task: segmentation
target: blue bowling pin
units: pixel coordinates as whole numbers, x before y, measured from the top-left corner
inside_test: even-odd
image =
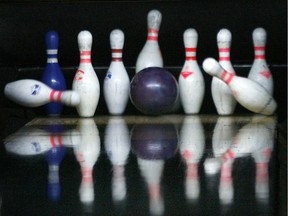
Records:
[[[57,57],[58,51],[59,37],[57,32],[55,31],[50,31],[46,33],[46,37],[47,57],[47,63],[44,72],[42,76],[42,82],[46,84],[50,87],[56,90],[66,90],[66,82],[64,76],[58,63],[58,59]],[[45,106],[46,111],[48,115],[55,116],[60,115],[62,111],[63,107],[64,106],[60,103],[53,102],[46,105]]]

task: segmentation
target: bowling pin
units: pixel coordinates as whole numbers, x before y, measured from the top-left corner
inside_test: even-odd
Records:
[[[147,18],[148,30],[148,34],[145,45],[144,46],[138,56],[136,63],[136,73],[147,67],[163,67],[163,60],[161,52],[158,41],[158,34],[162,19],[162,15],[160,11],[156,10],[151,10],[148,14]]]
[[[234,196],[233,177],[232,178],[233,165],[234,159],[229,159],[222,164],[221,169],[220,178],[220,182],[218,191],[219,195],[219,200],[220,198],[221,203],[226,205],[232,203]]]
[[[258,113],[265,115],[269,115],[273,114],[277,107],[277,103],[269,93],[261,86],[257,83],[249,79],[237,76],[228,72],[222,68],[220,64],[216,60],[212,58],[206,58],[203,63],[203,69],[209,74],[217,77],[223,80],[230,88],[236,100],[244,107],[249,110],[253,112]]]
[[[80,103],[76,107],[77,111],[80,117],[90,117],[94,116],[99,101],[100,93],[100,86],[98,78],[95,72],[91,62],[92,34],[88,31],[81,31],[78,35],[78,44],[80,52],[80,63],[77,71],[74,78],[72,86],[73,90],[79,93],[81,99]]]
[[[46,104],[50,102],[60,102],[66,105],[71,106],[75,106],[80,103],[80,98],[78,93],[74,91],[57,91],[49,87],[45,84],[39,81],[30,79],[23,79],[6,84],[4,91],[5,92],[5,96],[14,102],[27,107],[38,107]]]
[[[228,115],[233,114],[236,105],[236,101],[232,93],[230,88],[227,85],[227,84],[220,79],[216,77],[213,77],[211,87],[212,98],[214,102],[217,111],[219,115]],[[230,58],[230,51],[232,36],[231,32],[227,29],[222,29],[218,32],[217,37],[217,42],[219,54],[219,64],[228,72],[232,74],[236,74],[231,63]]]
[[[48,151],[45,155],[46,160],[48,164],[49,171],[48,172],[48,186],[47,190],[48,194],[48,198],[53,201],[55,201],[59,200],[61,191],[61,188],[59,176],[59,171],[60,165],[62,161],[65,156],[66,152],[67,149],[65,147],[61,146],[62,147],[54,147]]]
[[[266,61],[265,52],[267,35],[265,29],[261,28],[256,28],[253,32],[252,36],[253,40],[254,50],[255,54],[254,57],[254,61],[248,75],[248,78],[256,82],[266,89],[269,94],[273,95],[273,78]]]
[[[129,96],[130,82],[128,74],[124,66],[122,59],[122,51],[124,43],[124,34],[120,29],[116,29],[111,32],[110,37],[110,42],[112,53],[112,60],[109,67],[104,80],[103,89],[104,97],[109,113],[115,115],[119,115],[123,113],[126,107],[128,100]]]
[[[54,89],[58,91],[62,91],[66,90],[66,81],[59,65],[57,56],[58,52],[59,37],[57,32],[55,31],[50,31],[46,33],[46,38],[45,36],[47,51],[46,49],[47,55],[47,63],[44,71],[42,75],[42,82],[49,86],[49,87]],[[51,116],[56,116],[61,114],[63,107],[64,106],[60,103],[48,103],[45,107],[47,114]]]
[[[120,201],[125,199],[127,191],[126,186],[125,171],[125,167],[130,150],[130,137],[128,128],[123,118],[117,117],[113,117],[109,119],[105,132],[104,142],[105,150],[113,167],[112,186],[112,197],[114,201]]]
[[[95,123],[93,118],[89,118],[85,119],[80,119],[78,123],[78,128],[81,138],[80,144],[74,146],[74,151],[76,158],[79,163],[81,167],[82,178],[79,190],[80,201],[85,204],[91,204],[94,200],[94,193],[93,172],[93,168],[95,164],[98,159],[100,152],[100,138],[98,129]]]
[[[73,136],[71,131],[66,131],[60,134],[50,133],[41,129],[37,128],[28,128],[26,129],[24,128],[8,136],[4,141],[5,148],[8,153],[24,156],[30,156],[42,154],[49,151],[53,148],[66,147],[71,147],[79,143],[79,135],[73,132]]]
[[[186,114],[198,114],[202,104],[205,90],[205,85],[203,76],[196,59],[196,52],[198,40],[198,32],[194,29],[190,28],[185,31],[183,35],[184,44],[185,48],[186,59],[178,80],[179,84],[179,91],[183,109]]]
[[[198,199],[200,192],[200,186],[198,172],[198,166],[199,162],[202,158],[204,152],[205,144],[205,138],[203,126],[201,120],[199,116],[185,116],[180,132],[179,139],[179,145],[181,156],[186,165],[185,191],[186,199]]]

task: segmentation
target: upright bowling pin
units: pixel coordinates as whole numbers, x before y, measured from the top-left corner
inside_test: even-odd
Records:
[[[116,29],[111,32],[110,37],[110,42],[112,53],[112,60],[106,75],[103,86],[104,96],[108,110],[110,114],[118,115],[123,113],[126,107],[129,96],[130,82],[129,77],[123,63],[122,58],[122,51],[124,43],[124,34],[120,29]]]
[[[255,52],[254,59],[252,66],[248,75],[248,78],[256,82],[262,86],[264,88],[272,95],[273,95],[273,78],[266,61],[265,55],[266,41],[267,35],[265,29],[261,28],[257,28],[253,31],[252,38],[253,36],[254,52]]]
[[[186,197],[188,199],[198,199],[200,192],[200,188],[198,172],[198,165],[203,156],[205,145],[205,138],[203,126],[201,120],[199,116],[188,116],[184,118],[184,120],[180,132],[179,140],[180,150],[181,156],[186,165],[185,191]]]
[[[80,201],[85,204],[91,204],[94,200],[94,193],[93,172],[93,168],[99,156],[100,152],[100,138],[98,129],[95,123],[93,118],[86,119],[80,119],[78,124],[78,128],[80,133],[81,139],[80,143],[74,147],[74,152],[77,159],[81,167],[82,179],[80,186],[79,193],[80,197]]]
[[[158,34],[162,19],[162,14],[157,10],[151,10],[148,14],[147,18],[148,28],[148,34],[146,42],[144,46],[138,56],[136,63],[136,73],[147,67],[163,67],[163,60],[161,52],[158,41]]]
[[[185,31],[183,35],[184,44],[185,48],[186,59],[178,80],[179,80],[179,91],[183,109],[186,114],[197,114],[201,107],[203,100],[205,89],[205,85],[203,76],[196,59],[196,52],[198,40],[198,32],[194,29],[190,28]]]
[[[80,53],[80,63],[77,71],[74,78],[72,88],[79,93],[81,100],[78,106],[76,106],[79,116],[84,117],[90,117],[94,116],[99,101],[100,93],[100,86],[98,78],[95,72],[91,62],[92,34],[88,31],[81,31],[78,35],[78,42]]]
[[[64,76],[58,63],[58,57],[57,59],[58,49],[59,37],[57,32],[55,31],[50,31],[46,33],[46,37],[47,57],[47,63],[43,74],[42,75],[42,82],[54,89],[59,91],[63,91],[66,90],[66,82]],[[55,102],[45,105],[45,106],[47,114],[52,116],[56,116],[61,114],[63,107],[63,105],[59,103],[53,103]]]
[[[4,91],[6,97],[14,102],[27,107],[38,107],[46,104],[50,102],[60,102],[66,105],[71,106],[75,106],[80,103],[80,98],[78,93],[74,91],[57,91],[51,88],[45,84],[39,81],[30,79],[20,80],[16,81],[6,84]]]
[[[277,103],[269,93],[261,86],[257,83],[249,79],[237,76],[233,74],[229,73],[221,67],[219,63],[213,58],[207,58],[203,63],[203,69],[209,74],[217,77],[223,80],[227,84],[228,84],[236,100],[244,107],[253,112],[262,114],[269,115],[273,114],[277,107]]]
[[[212,97],[217,111],[219,115],[228,115],[233,114],[236,105],[236,101],[229,87],[220,79],[216,77],[213,77],[211,87]],[[231,32],[227,29],[222,29],[218,32],[217,37],[217,42],[219,54],[219,63],[226,71],[230,73],[235,74],[235,72],[231,63],[230,58],[230,51],[232,36]]]
[[[127,126],[123,118],[113,117],[109,119],[109,121],[105,130],[104,144],[106,152],[109,158],[109,159],[113,166],[112,189],[112,197],[114,201],[120,201],[125,199],[127,191],[126,187],[125,176],[125,167],[130,150],[130,140],[129,131]]]

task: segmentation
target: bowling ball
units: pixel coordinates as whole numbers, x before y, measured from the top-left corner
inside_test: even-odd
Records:
[[[144,159],[153,160],[163,160],[168,159],[174,156],[177,150],[178,140],[176,129],[173,124],[137,124],[132,128],[131,139],[131,148],[133,153],[137,155],[137,157]]]
[[[158,67],[149,67],[142,70],[135,74],[131,81],[130,86],[130,98],[133,105],[141,112],[145,114],[152,115],[158,115],[170,112],[172,111],[176,104],[179,96],[179,90],[177,81],[170,72],[162,68]]]

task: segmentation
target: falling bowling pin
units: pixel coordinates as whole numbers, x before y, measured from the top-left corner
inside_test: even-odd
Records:
[[[179,84],[179,91],[183,109],[186,114],[197,114],[201,107],[203,100],[205,88],[204,78],[197,62],[196,56],[196,52],[198,40],[198,34],[195,29],[189,28],[184,32],[183,37],[185,49],[186,59],[178,80]]]
[[[49,86],[49,87],[58,91],[62,91],[66,90],[66,82],[63,74],[59,65],[57,56],[58,52],[59,37],[57,32],[55,31],[50,31],[46,33],[46,38],[45,36],[47,51],[46,49],[47,55],[47,63],[44,71],[42,75],[42,82]],[[52,116],[56,116],[61,114],[63,107],[62,103],[58,103],[52,102],[54,103],[48,103],[45,107],[47,114]]]
[[[228,115],[233,114],[234,111],[236,106],[236,101],[232,93],[230,88],[227,85],[227,84],[220,79],[216,77],[213,77],[211,87],[212,97],[217,111],[219,115]],[[217,37],[217,42],[219,54],[219,64],[228,72],[232,74],[236,74],[231,63],[230,58],[230,51],[232,36],[231,32],[227,29],[222,29],[218,32]]]
[[[267,34],[264,28],[256,28],[253,32],[252,36],[253,40],[255,56],[254,54],[254,61],[248,75],[248,78],[256,82],[262,86],[264,88],[272,95],[273,95],[273,78],[266,61],[265,55],[265,51]]]
[[[249,79],[237,76],[234,74],[229,73],[221,67],[221,66],[215,59],[211,58],[206,58],[203,63],[203,67],[204,71],[213,76],[215,76],[223,80],[230,88],[236,100],[244,107],[249,110],[253,112],[262,114],[269,115],[273,114],[277,107],[277,103],[269,93],[261,86],[257,83]]]
[[[73,81],[72,88],[79,93],[81,100],[79,104],[76,108],[80,117],[90,117],[94,116],[99,101],[100,93],[100,86],[98,78],[95,72],[91,62],[92,35],[89,31],[81,31],[78,35],[78,42],[80,53],[80,63],[78,69],[76,73]]]
[[[77,106],[80,102],[80,98],[78,93],[74,91],[57,91],[51,88],[45,84],[39,81],[30,79],[23,79],[6,84],[4,91],[6,97],[14,102],[27,107],[38,107],[46,104],[50,102],[60,102],[66,105],[71,106]]]
[[[151,10],[148,14],[147,18],[148,30],[148,34],[146,42],[144,46],[138,56],[136,63],[136,73],[147,67],[163,67],[163,60],[161,52],[158,41],[158,34],[162,19],[162,15],[160,11],[156,10]]]
[[[109,113],[115,115],[119,115],[123,113],[126,107],[128,100],[129,96],[130,82],[129,77],[123,63],[122,58],[122,51],[124,43],[124,34],[120,29],[116,29],[111,32],[110,37],[110,42],[112,53],[112,60],[109,67],[104,80],[103,89],[104,96]]]

